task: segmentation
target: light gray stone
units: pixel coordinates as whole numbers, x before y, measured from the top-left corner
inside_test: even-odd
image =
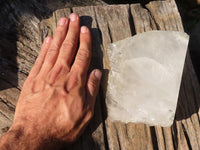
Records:
[[[173,123],[177,102],[184,64],[188,45],[189,37],[186,33],[171,31],[152,31],[144,33],[116,42],[110,45],[108,49],[108,53],[111,67],[109,74],[107,91],[106,96],[106,101],[108,112],[108,116],[111,121],[121,121],[126,123],[130,122],[141,123],[145,123],[151,125],[169,126]]]

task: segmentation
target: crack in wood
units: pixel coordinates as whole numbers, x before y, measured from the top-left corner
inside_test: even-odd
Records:
[[[149,3],[146,5],[144,5],[144,9],[146,9],[150,17],[149,23],[150,21],[150,25],[152,28],[153,30],[153,23],[155,23],[157,30],[161,30],[161,29],[158,22],[156,20],[150,9],[147,7]],[[152,19],[152,20],[151,21],[151,19]]]
[[[1,98],[0,97],[0,102],[4,103],[10,110],[14,112],[15,110],[15,105],[12,104],[12,103]]]
[[[133,35],[135,35],[136,34],[134,22],[133,17],[131,12],[131,8],[129,4],[128,10],[129,18],[129,22],[132,36]]]
[[[192,150],[192,147],[187,133],[185,128],[183,124],[182,123],[183,132],[187,141],[188,146],[190,150]]]
[[[0,110],[0,115],[1,115],[7,119],[7,120],[12,121],[9,117],[8,117],[1,111]]]

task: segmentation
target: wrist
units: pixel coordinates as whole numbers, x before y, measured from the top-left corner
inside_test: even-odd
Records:
[[[17,124],[13,124],[10,128],[8,132],[0,139],[0,149],[4,150],[16,150],[27,149],[32,150],[47,149],[47,146],[49,150],[50,148],[50,144],[51,146],[55,145],[56,142],[44,135],[41,135],[39,131],[36,128],[28,126],[27,127]]]
[[[35,135],[35,133],[31,128],[27,128],[20,125],[17,125],[13,124],[8,131],[2,138],[0,141],[0,148],[10,150],[10,149],[14,150],[23,149],[29,149],[31,150],[38,149],[38,147],[43,141],[41,137]]]

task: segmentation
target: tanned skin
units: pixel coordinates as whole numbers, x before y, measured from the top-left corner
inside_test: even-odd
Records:
[[[96,96],[97,95],[102,74],[100,70],[97,69],[93,70],[88,76],[88,69],[90,64],[91,54],[91,39],[90,30],[85,26],[80,27],[80,17],[74,13],[68,18],[60,18],[54,37],[47,37],[44,41],[39,55],[28,77],[25,82],[17,104],[13,123],[8,131],[0,140],[0,150],[26,150],[53,149],[57,149],[50,146],[55,142],[62,141],[70,143],[77,139],[90,121],[93,115]],[[79,42],[79,48],[77,46]]]

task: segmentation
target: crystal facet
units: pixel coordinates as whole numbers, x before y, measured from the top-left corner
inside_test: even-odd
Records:
[[[108,84],[106,96],[106,101],[108,112],[108,116],[111,121],[121,121],[126,123],[130,122],[141,123],[145,123],[151,125],[169,126],[173,123],[177,102],[184,64],[188,45],[189,37],[186,33],[171,31],[150,31],[110,44],[108,50],[108,54],[111,67],[108,78]]]

